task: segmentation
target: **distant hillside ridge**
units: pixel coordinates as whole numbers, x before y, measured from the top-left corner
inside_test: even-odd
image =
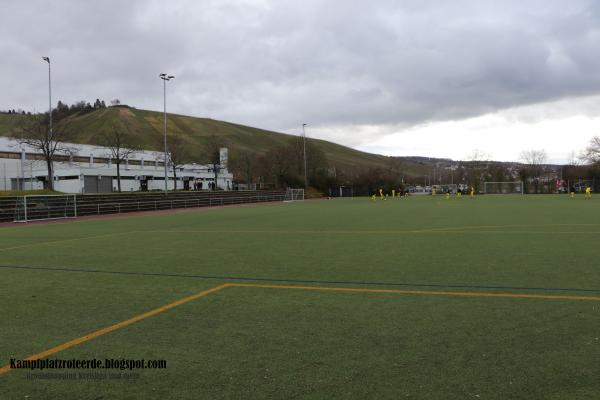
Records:
[[[254,158],[263,156],[271,150],[286,146],[300,139],[296,136],[213,119],[174,114],[168,114],[167,132],[169,137],[178,136],[185,141],[189,150],[191,160],[195,162],[203,162],[212,136],[218,136],[228,147],[233,161],[243,155]],[[98,109],[91,111],[67,116],[56,123],[59,128],[66,127],[73,133],[71,142],[83,144],[102,145],[102,134],[110,132],[114,126],[125,127],[132,135],[139,146],[146,150],[162,150],[163,126],[163,113],[124,106],[117,106]],[[403,176],[420,176],[427,173],[430,168],[425,163],[397,157],[391,157],[360,151],[322,139],[308,138],[307,142],[322,151],[326,158],[328,168],[333,175],[357,176],[370,170],[399,170]],[[19,114],[0,114],[0,136],[19,136],[19,122],[28,116]]]

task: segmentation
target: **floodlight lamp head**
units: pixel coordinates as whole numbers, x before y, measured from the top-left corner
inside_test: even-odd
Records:
[[[49,63],[50,63],[50,61],[49,57],[43,57],[43,60]]]
[[[169,75],[168,77],[169,81],[170,79],[174,79],[175,77],[176,76]]]

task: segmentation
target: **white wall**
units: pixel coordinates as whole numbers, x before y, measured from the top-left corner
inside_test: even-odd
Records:
[[[41,161],[25,160],[24,165],[24,176],[22,172],[21,159],[6,159],[0,158],[0,190],[11,190],[11,178],[20,178],[24,177],[26,180],[25,189],[30,189],[29,179],[31,175],[36,176],[36,174],[41,168],[45,168],[45,164]],[[42,188],[43,184],[35,182],[33,184],[33,189]],[[46,174],[45,169],[43,174]]]
[[[83,181],[80,179],[70,179],[68,180],[61,180],[55,181],[55,190],[62,192],[69,193],[82,193]]]
[[[149,191],[156,190],[164,190],[164,181],[162,180],[149,180],[148,183],[148,189]]]
[[[17,171],[17,164],[13,162],[15,160],[6,159],[2,159],[0,163],[0,190],[10,190],[11,186],[11,178],[13,177],[20,176],[20,172]]]
[[[114,163],[109,167],[106,163],[95,163],[90,166],[89,162],[74,163],[64,162],[54,162],[54,172],[56,176],[81,176],[86,175],[117,176],[116,167]],[[8,159],[0,158],[0,190],[11,190],[11,178],[22,177],[21,159]],[[146,162],[143,169],[140,165],[131,165],[128,169],[121,165],[121,176],[134,176],[138,175],[154,176],[162,178],[165,171],[160,167],[156,170],[154,162]],[[54,182],[56,190],[68,193],[83,193],[84,180],[80,179],[63,179]],[[46,176],[47,172],[45,163],[41,161],[25,160],[25,178]],[[197,170],[187,170],[184,172],[178,171],[178,177],[184,176],[193,176],[198,179],[203,179],[203,189],[208,190],[208,184],[214,177],[213,173]],[[127,192],[140,190],[140,181],[133,179],[121,179],[122,191]],[[220,189],[228,190],[227,182],[232,188],[232,173],[220,173],[217,183]],[[164,190],[164,180],[158,180],[148,179],[148,190]],[[172,171],[169,172],[168,190],[174,190],[174,183],[172,179]],[[35,182],[33,189],[43,189],[43,182]],[[177,188],[183,189],[184,182],[178,179]],[[114,178],[112,188],[117,188],[117,182]],[[29,182],[25,182],[25,189],[29,189]],[[193,188],[193,182],[190,182],[190,187]]]

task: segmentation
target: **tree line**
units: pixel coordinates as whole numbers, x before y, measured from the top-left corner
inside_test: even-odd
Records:
[[[577,157],[577,161],[563,166],[549,165],[546,151],[536,149],[523,151],[517,162],[503,162],[493,161],[489,155],[475,151],[464,160],[456,162],[447,159],[444,165],[436,167],[431,161],[420,161],[427,173],[423,175],[408,174],[405,160],[398,157],[389,157],[386,165],[368,168],[361,167],[338,169],[330,165],[324,152],[311,141],[307,141],[307,157],[309,185],[327,193],[328,188],[340,186],[352,186],[355,194],[373,194],[381,188],[388,192],[416,185],[461,184],[481,190],[484,182],[499,182],[520,181],[524,182],[526,192],[534,193],[551,192],[555,190],[556,180],[594,179],[600,191],[600,137],[594,137],[584,151]],[[268,183],[274,187],[303,187],[303,158],[301,138],[271,149],[262,155],[254,156],[242,152],[232,155],[232,166],[237,180],[249,183]]]
[[[27,112],[24,110],[20,109],[14,110],[16,109],[9,109],[7,110],[0,110],[0,114],[17,115],[31,115],[31,112]]]
[[[306,150],[306,175],[308,186],[325,192],[328,187],[337,183],[325,152],[311,139],[306,139],[306,148],[302,137],[289,137],[285,142],[272,147],[261,153],[252,153],[237,149],[233,145],[230,154],[229,166],[238,183],[256,184],[263,188],[285,188],[290,187],[299,188],[305,186],[305,170],[304,154]]]
[[[107,107],[105,101],[97,98],[95,101],[91,102],[84,100],[78,101],[70,105],[67,104],[61,100],[59,100],[56,107],[52,109],[52,115],[54,120],[59,120],[70,115],[86,113]],[[19,115],[32,115],[32,112],[20,108],[16,109],[0,110],[0,114]],[[110,106],[119,106],[122,104],[118,98],[110,101]]]

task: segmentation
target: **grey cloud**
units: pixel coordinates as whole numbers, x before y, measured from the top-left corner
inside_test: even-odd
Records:
[[[0,54],[4,55],[0,80],[0,108],[44,109],[46,105],[45,67],[40,58],[48,54],[53,59],[55,100],[69,101],[118,98],[139,108],[161,109],[163,89],[157,75],[162,71],[178,76],[169,86],[169,109],[174,112],[223,119],[276,130],[292,131],[305,121],[322,128],[358,125],[382,125],[407,126],[431,121],[463,118],[501,109],[562,98],[598,94],[600,90],[599,2],[587,1],[486,1],[476,0],[427,2],[413,1],[308,0],[304,1],[182,1],[178,2],[106,1],[97,3],[66,1],[49,3],[8,1],[0,17]],[[355,144],[361,140],[337,135],[336,139]]]

